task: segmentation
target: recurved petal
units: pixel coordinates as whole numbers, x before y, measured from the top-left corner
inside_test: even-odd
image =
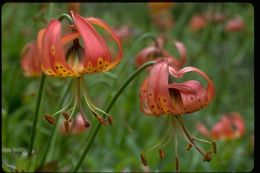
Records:
[[[89,21],[93,26],[93,24],[98,26],[102,28],[108,32],[112,37],[115,42],[116,42],[118,49],[117,55],[114,57],[112,57],[112,63],[108,66],[106,70],[109,70],[113,68],[119,63],[122,58],[123,55],[122,46],[121,42],[119,38],[111,28],[103,21],[97,18],[91,17],[90,17],[85,20]]]
[[[178,114],[191,113],[199,110],[208,104],[207,93],[205,89],[203,87],[199,82],[194,80],[189,81],[177,84],[175,83],[169,84],[169,88],[174,89],[170,92],[175,94],[171,94],[173,107],[177,110],[173,113]]]
[[[21,66],[23,70],[25,75],[28,76],[38,76],[40,75],[42,71],[41,70],[39,58],[37,55],[37,49],[35,43],[36,42],[30,42],[25,45],[21,53]]]
[[[179,53],[180,57],[181,58],[177,58],[173,56],[168,52],[164,50],[162,53],[163,58],[164,57],[167,57],[169,64],[170,65],[171,65],[178,68],[182,67],[185,63],[186,63],[187,59],[186,49],[183,43],[178,41],[174,42],[174,43]]]
[[[174,107],[172,106],[172,102],[169,90],[168,81],[169,80],[168,63],[167,59],[163,59],[163,61],[159,62],[161,65],[158,74],[155,75],[158,75],[157,81],[155,81],[157,87],[157,91],[156,96],[157,103],[162,114],[163,112],[164,114],[174,112]]]
[[[139,67],[145,63],[146,62],[153,59],[155,54],[159,54],[160,52],[160,50],[154,46],[150,46],[146,48],[145,48],[139,52],[137,56],[136,55],[135,63],[136,61],[136,66]]]
[[[153,114],[148,105],[147,101],[148,97],[147,93],[148,83],[148,78],[146,78],[143,82],[140,88],[139,96],[140,100],[140,110],[144,113],[148,115],[153,115]]]
[[[80,34],[83,40],[84,45],[85,55],[83,63],[84,67],[84,73],[102,72],[102,71],[106,70],[108,66],[111,62],[111,54],[107,46],[105,41],[98,33],[88,20],[85,19],[76,13],[72,11],[71,14],[72,17],[76,28]]]
[[[245,131],[245,124],[244,120],[241,115],[237,112],[231,112],[230,114],[231,116],[229,117],[233,120],[231,120],[234,125],[235,129],[234,132],[234,136],[237,137],[242,137],[240,136],[244,135]]]
[[[60,77],[74,76],[74,75],[78,76],[78,75],[74,73],[74,72],[67,63],[65,59],[65,57],[61,36],[61,22],[55,19],[52,19],[47,28],[44,34],[42,44],[42,55],[42,65],[44,72],[48,75],[50,75]]]
[[[176,70],[175,68],[171,67],[169,69],[170,74],[177,78],[181,78],[183,75],[184,74],[188,72],[195,72],[197,73],[206,79],[208,83],[207,86],[206,90],[207,94],[208,103],[212,100],[215,94],[214,84],[213,83],[211,79],[210,81],[210,78],[202,71],[194,67],[187,67],[183,68],[180,70]]]
[[[159,59],[156,64],[152,66],[149,77],[148,78],[148,87],[147,91],[148,96],[148,100],[147,102],[150,109],[153,113],[154,115],[158,115],[164,112],[162,110],[161,112],[160,106],[158,103],[158,99],[157,101],[158,95],[157,97],[159,90],[159,85],[161,85],[162,84],[158,82],[159,78],[163,76],[160,75],[166,75],[160,73],[161,68],[164,66],[165,62],[164,60]],[[168,81],[169,80],[165,81],[168,82]]]

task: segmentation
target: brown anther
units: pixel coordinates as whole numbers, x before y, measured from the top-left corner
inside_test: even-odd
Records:
[[[65,120],[64,123],[64,125],[66,133],[69,133],[69,121]]]
[[[85,121],[84,124],[85,127],[87,128],[91,126],[89,121]]]
[[[113,125],[113,119],[111,115],[109,115],[108,118],[108,123],[111,125]]]
[[[211,150],[210,152],[205,153],[203,160],[205,163],[205,161],[209,162],[212,158],[211,154]]]
[[[63,117],[67,120],[69,120],[70,115],[66,112],[62,112]]]
[[[96,117],[99,122],[104,125],[107,125],[107,123],[105,119],[99,115],[95,114]]]
[[[161,149],[159,149],[159,151],[160,159],[164,159],[165,155],[164,151]]]
[[[179,172],[179,161],[178,157],[175,157],[176,168],[176,172]]]
[[[55,120],[49,115],[45,115],[45,118],[48,122],[49,123],[54,125],[55,124]]]
[[[145,157],[144,153],[142,151],[140,155],[141,159],[141,160],[144,166],[147,166],[148,165],[146,160]]]
[[[212,142],[213,152],[214,153],[216,154],[217,153],[217,149],[216,142]]]

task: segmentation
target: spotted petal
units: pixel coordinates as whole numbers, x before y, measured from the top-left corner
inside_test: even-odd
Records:
[[[88,73],[101,72],[105,70],[111,62],[111,54],[107,46],[105,41],[98,33],[88,20],[86,20],[82,17],[76,13],[72,11],[71,15],[74,21],[75,26],[77,30],[80,34],[83,40],[84,46],[85,55],[83,63],[84,67],[84,73]]]
[[[78,74],[73,71],[70,66],[66,62],[64,53],[62,40],[61,35],[61,22],[55,19],[52,19],[45,31],[42,40],[42,50],[45,50],[40,53],[42,53],[41,60],[44,73],[55,76],[59,77],[74,76],[78,76]]]

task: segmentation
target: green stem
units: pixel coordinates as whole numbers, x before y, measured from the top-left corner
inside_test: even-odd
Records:
[[[106,113],[108,114],[112,108],[114,104],[117,100],[123,91],[135,77],[139,74],[145,69],[148,67],[153,65],[154,63],[155,65],[155,61],[151,61],[144,64],[135,71],[121,86],[105,110]],[[88,142],[85,149],[84,148],[83,154],[82,154],[73,171],[73,172],[77,172],[77,171],[81,165],[89,150],[93,143],[95,138],[101,127],[101,123],[98,123],[94,128],[94,129],[91,134],[89,138]]]
[[[44,153],[43,157],[41,161],[40,167],[42,167],[44,164],[47,157],[49,151],[52,146],[51,144],[53,144],[54,136],[56,129],[58,125],[57,124],[59,123],[55,123],[55,125],[52,129],[50,139],[48,141],[48,145],[47,143],[46,149]],[[62,106],[69,90],[72,83],[72,79],[69,84],[67,86],[63,93],[63,95],[59,102],[58,108]]]
[[[34,142],[36,129],[38,116],[39,114],[40,105],[43,91],[45,80],[46,77],[43,73],[42,75],[40,85],[40,87],[38,91],[38,93],[36,105],[34,117],[33,124],[32,128],[30,141],[28,151],[28,160],[29,158],[32,154],[33,144]]]
[[[63,14],[61,14],[58,18],[59,21],[63,21],[61,20],[65,19],[72,25],[74,25],[74,23],[70,15],[69,15],[65,13]]]

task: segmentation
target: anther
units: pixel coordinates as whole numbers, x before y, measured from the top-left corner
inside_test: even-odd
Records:
[[[49,115],[45,115],[45,119],[51,124],[55,124],[55,120]]]
[[[63,117],[67,120],[69,120],[69,116],[70,117],[68,113],[66,112],[62,112]]]
[[[111,115],[109,115],[108,118],[108,123],[111,125],[113,125],[113,119]]]
[[[164,151],[161,149],[159,149],[159,151],[160,159],[164,159],[165,155]]]
[[[65,120],[64,123],[64,125],[66,133],[69,133],[69,121]]]
[[[142,151],[140,155],[141,159],[141,160],[144,166],[147,166],[148,165],[146,160],[145,157],[144,153]]]
[[[89,121],[85,121],[84,124],[84,125],[86,128],[90,127],[90,122]]]
[[[208,162],[212,159],[211,152],[211,151],[207,152],[206,152],[203,159],[204,163],[206,160]]]
[[[97,113],[93,112],[94,115],[101,124],[106,125],[107,125],[107,123],[105,119],[99,115]]]

